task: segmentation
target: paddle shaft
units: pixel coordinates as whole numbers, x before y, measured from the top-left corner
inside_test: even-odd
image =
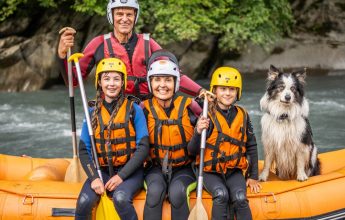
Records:
[[[92,128],[88,106],[84,87],[83,80],[80,68],[79,62],[76,60],[75,59],[75,64],[77,72],[77,76],[80,89],[84,111],[88,129],[89,134],[92,147],[92,152],[94,156],[94,160],[96,167],[98,173],[100,178],[102,181],[103,183],[103,180],[99,164],[97,157],[97,153],[95,143],[94,136]]]
[[[204,154],[206,142],[206,135],[207,129],[203,129],[201,136],[200,156],[199,172],[197,188],[197,196],[198,198],[202,198],[203,179],[204,158]],[[203,111],[202,113],[203,117],[207,118],[208,108],[208,100],[206,94],[205,96],[203,106]]]
[[[73,157],[78,157],[77,150],[77,145],[76,128],[75,111],[74,92],[73,84],[72,69],[72,62],[68,62],[68,79],[69,89],[70,107],[71,121],[72,137],[73,155]],[[71,48],[69,48],[67,54],[67,61],[71,54]]]

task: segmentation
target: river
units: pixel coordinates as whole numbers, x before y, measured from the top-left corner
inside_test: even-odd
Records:
[[[54,158],[55,157],[72,157],[72,152],[69,104],[68,89],[61,85],[50,89],[33,92],[19,93],[0,93],[0,154],[20,155],[24,154],[36,157]],[[318,147],[320,152],[325,152],[345,147],[344,135],[345,135],[345,72],[331,73],[313,74],[307,76],[306,95],[310,104],[310,121],[314,136],[314,142]],[[243,77],[243,92],[242,99],[238,104],[244,106],[248,111],[254,126],[258,144],[259,156],[262,160],[262,150],[260,120],[262,113],[259,108],[259,100],[264,93],[266,84],[265,79],[266,75],[262,74],[245,74]],[[80,134],[83,116],[83,112],[79,90],[76,88],[76,107],[77,133]],[[95,93],[91,78],[86,86],[89,99],[94,98]],[[210,81],[202,79],[199,83],[206,86]]]

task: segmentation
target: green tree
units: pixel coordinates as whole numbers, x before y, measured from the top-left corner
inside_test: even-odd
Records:
[[[137,28],[144,28],[153,33],[158,42],[163,44],[175,41],[190,40],[196,40],[208,35],[214,35],[218,37],[219,41],[219,47],[223,50],[240,49],[249,42],[262,45],[268,45],[285,34],[289,34],[293,22],[293,18],[289,1],[287,0],[160,0],[140,0],[141,13]],[[59,7],[63,3],[68,3],[72,9],[83,13],[105,15],[107,0],[73,0],[75,1],[41,0],[30,1],[24,0],[6,0],[1,3],[0,21],[4,20],[20,9],[19,5],[24,4],[37,4],[43,7]]]

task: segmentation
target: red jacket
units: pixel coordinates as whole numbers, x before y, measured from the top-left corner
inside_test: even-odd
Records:
[[[132,94],[137,95],[134,86],[134,81],[130,79],[131,76],[142,77],[146,78],[145,52],[144,45],[143,34],[136,34],[138,40],[133,53],[131,62],[125,47],[115,38],[113,33],[111,33],[111,41],[114,53],[116,57],[121,59],[126,65],[129,78],[126,91],[127,94]],[[109,56],[109,50],[103,34],[92,39],[85,48],[83,52],[84,57],[79,60],[82,75],[84,79],[88,76],[94,66],[102,59]],[[180,87],[180,91],[190,95],[195,96],[199,93],[201,87],[187,76],[185,75],[181,75]],[[150,47],[149,56],[153,52],[157,50],[161,49],[160,45],[151,38],[150,37],[149,46]],[[143,83],[139,83],[140,94],[145,94],[149,93],[148,89],[147,82]],[[78,85],[75,68],[73,68],[74,76],[73,84],[76,86]],[[64,62],[65,66],[65,75],[67,72],[67,63],[66,58]]]

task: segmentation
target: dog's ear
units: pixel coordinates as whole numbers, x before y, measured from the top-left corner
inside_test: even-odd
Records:
[[[305,68],[302,70],[296,71],[292,73],[298,80],[300,82],[303,84],[305,84],[306,72],[307,68]]]
[[[272,81],[276,79],[278,77],[279,73],[279,69],[274,66],[275,65],[270,65],[270,69],[269,70],[267,79],[270,81]]]

